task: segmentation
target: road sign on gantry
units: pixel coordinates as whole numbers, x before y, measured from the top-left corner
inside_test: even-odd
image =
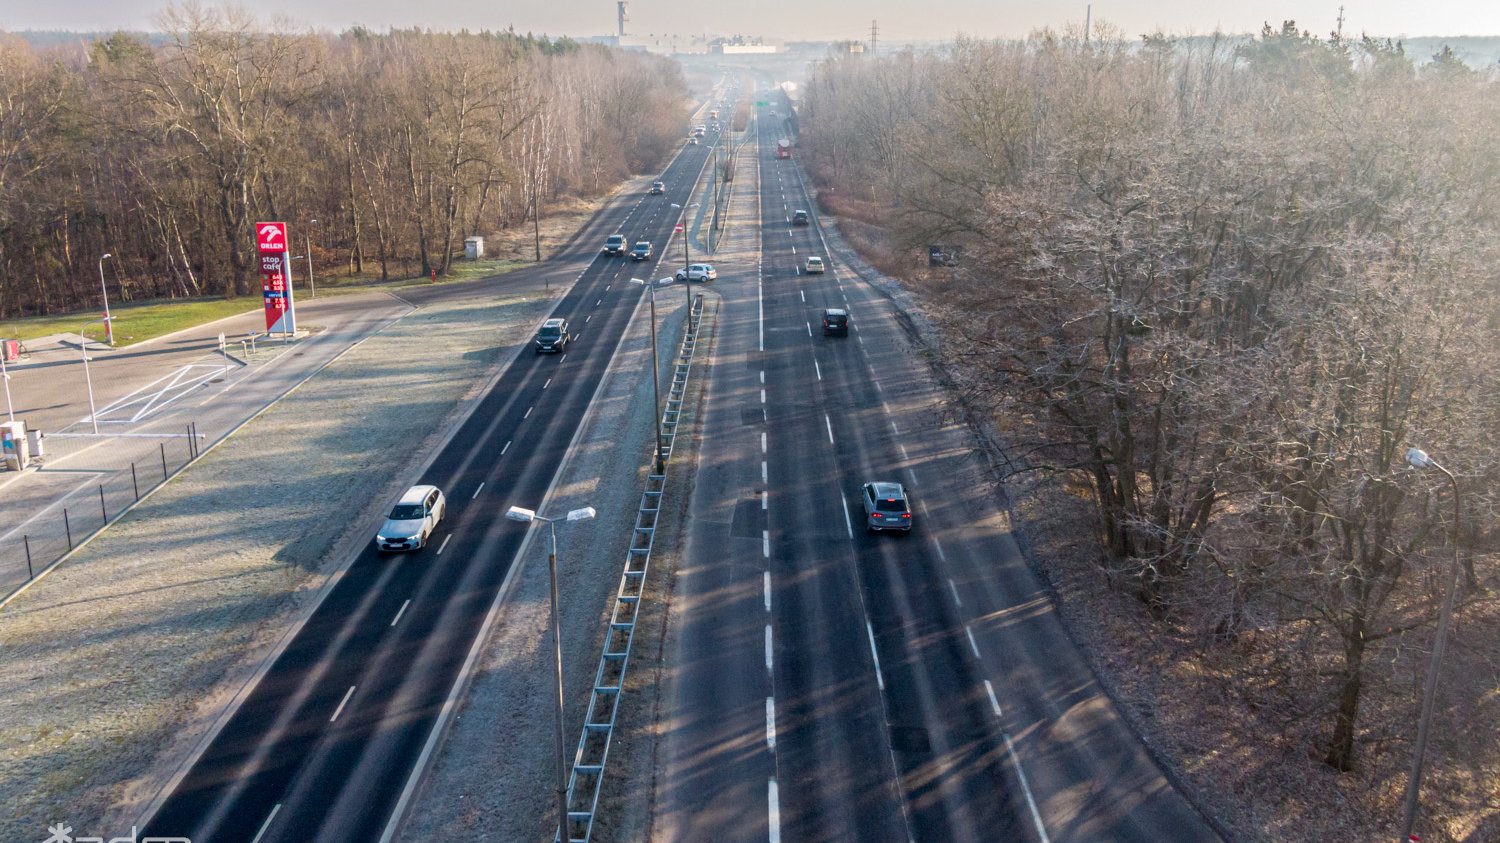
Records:
[[[267,332],[295,333],[295,318],[290,279],[290,260],[286,224],[281,222],[258,222],[255,226],[258,253],[260,264],[266,325]]]

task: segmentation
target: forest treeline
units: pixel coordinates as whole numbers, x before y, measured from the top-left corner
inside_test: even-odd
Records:
[[[165,38],[117,34],[86,46],[37,49],[0,33],[0,318],[97,306],[100,256],[111,253],[104,270],[112,300],[247,294],[259,288],[251,226],[257,220],[288,220],[298,246],[309,235],[319,265],[383,277],[446,271],[463,238],[517,224],[558,196],[597,196],[631,174],[657,165],[685,131],[687,89],[675,61],[570,41],[500,33],[353,30],[335,35],[275,29],[239,12],[186,5],[163,12]]]
[[[1102,561],[1112,582],[1142,598],[1161,630],[1187,630],[1210,653],[1234,654],[1224,694],[1274,703],[1305,752],[1339,771],[1373,763],[1383,784],[1402,780],[1455,535],[1455,498],[1441,473],[1408,467],[1406,450],[1421,446],[1455,474],[1463,505],[1456,532],[1463,574],[1450,664],[1489,666],[1440,700],[1437,733],[1493,767],[1500,710],[1495,673],[1496,432],[1500,429],[1500,237],[1499,84],[1444,52],[1418,63],[1395,42],[1314,37],[1289,23],[1237,44],[1039,34],[1023,42],[959,41],[944,53],[841,57],[822,62],[805,88],[800,141],[830,208],[880,226],[945,330],[944,359],[977,407],[1022,422],[1006,450],[1012,469],[1080,480],[1096,502]],[[960,267],[928,269],[923,245],[961,245]]]

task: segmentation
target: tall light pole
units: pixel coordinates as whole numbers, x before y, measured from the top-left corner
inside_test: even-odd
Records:
[[[99,259],[98,264],[104,313],[103,320],[106,330],[106,343],[112,347],[114,343],[112,329],[112,321],[109,308],[103,265],[104,261],[113,257],[111,253],[104,253]]]
[[[313,269],[313,260],[310,245],[310,229],[305,235],[305,251],[308,269],[309,299],[315,298],[315,285]],[[309,229],[313,226],[319,225],[319,220],[312,218],[309,222]]]
[[[654,290],[655,285],[642,279],[632,278],[630,282],[644,285],[649,292],[651,324],[651,337],[653,392],[654,401],[653,408],[653,417],[655,421],[656,439],[654,449],[654,466],[658,475],[664,474],[664,463],[662,451],[663,436],[661,422],[662,413],[659,392],[659,368],[657,344],[657,329]]]
[[[93,320],[80,327],[80,345],[86,380],[86,385],[90,410],[90,418],[93,432],[96,436],[99,432],[89,364],[89,358],[87,350],[87,338],[84,332],[89,324],[97,324],[102,320]],[[107,316],[103,323],[108,327],[108,321]]]
[[[689,269],[688,232],[686,225],[686,211],[699,207],[699,203],[692,203],[685,206],[677,203],[671,203],[672,208],[681,210],[679,224],[682,228],[682,234],[684,253],[684,286],[688,308],[690,313],[692,297],[690,290],[690,281],[687,274]]]
[[[1406,454],[1407,463],[1418,469],[1436,469],[1446,476],[1452,488],[1454,503],[1451,541],[1453,552],[1450,574],[1435,641],[1425,681],[1415,749],[1406,793],[1400,843],[1408,843],[1414,827],[1420,792],[1424,758],[1439,675],[1456,594],[1460,568],[1458,543],[1461,506],[1460,492],[1454,475],[1422,450],[1412,447]]]
[[[9,383],[10,378],[6,365],[6,351],[2,344],[0,344],[0,380],[3,380],[9,421],[13,423],[15,421],[14,417],[13,406]]]
[[[564,753],[564,715],[562,661],[558,607],[558,595],[555,524],[559,519],[570,522],[594,519],[596,513],[593,507],[586,507],[569,511],[565,517],[560,519],[544,517],[531,510],[512,505],[506,513],[507,519],[524,522],[542,521],[548,524],[550,534],[549,563],[551,620],[554,649],[555,704],[556,783],[559,815],[558,822],[558,839],[563,843],[568,842],[568,823],[566,763]]]

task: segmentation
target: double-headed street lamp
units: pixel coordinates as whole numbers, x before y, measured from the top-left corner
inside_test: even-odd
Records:
[[[551,622],[554,647],[554,670],[556,696],[555,704],[556,783],[559,815],[558,822],[558,840],[564,843],[569,840],[568,825],[566,763],[564,753],[564,710],[562,660],[558,606],[558,595],[555,523],[560,520],[569,522],[591,520],[597,515],[593,507],[586,507],[569,511],[565,517],[557,519],[544,517],[529,509],[513,506],[506,513],[507,519],[524,522],[540,521],[548,523],[550,537],[549,557]]]
[[[112,253],[104,253],[99,259],[98,264],[103,302],[103,320],[106,330],[105,343],[113,347],[114,343],[112,329],[112,321],[109,308],[103,265],[105,260],[113,257]]]
[[[649,293],[651,324],[651,341],[653,389],[653,413],[656,435],[654,450],[654,464],[656,472],[659,476],[664,473],[663,436],[661,421],[662,414],[659,393],[659,366],[657,344],[657,326],[654,291],[656,285],[642,279],[632,278],[630,283],[643,284]],[[663,279],[659,283],[670,283],[670,279]]]
[[[315,298],[315,285],[313,269],[313,260],[310,245],[310,230],[304,232],[305,242],[305,253],[308,266],[309,299]],[[309,229],[320,224],[318,219],[311,219],[309,222]]]
[[[699,203],[693,203],[685,205],[671,202],[671,207],[682,211],[678,224],[681,228],[684,252],[684,284],[689,312],[691,308],[691,299],[689,271],[688,232],[686,225],[686,211],[699,207]]]
[[[1405,796],[1404,815],[1399,843],[1408,843],[1412,835],[1419,799],[1424,758],[1439,675],[1456,594],[1460,568],[1458,541],[1461,506],[1460,492],[1454,475],[1421,449],[1410,448],[1405,456],[1408,464],[1419,469],[1436,469],[1446,476],[1452,488],[1454,503],[1451,540],[1453,553],[1449,578],[1432,654],[1425,679],[1423,697],[1414,752],[1408,785]]]

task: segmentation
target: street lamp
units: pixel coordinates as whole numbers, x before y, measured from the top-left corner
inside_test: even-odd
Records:
[[[0,380],[3,380],[9,421],[13,423],[15,421],[14,417],[13,406],[9,382],[10,378],[6,365],[6,350],[3,346],[3,342],[0,342]]]
[[[103,319],[106,330],[106,343],[112,347],[114,343],[112,329],[112,324],[107,295],[103,265],[104,261],[113,257],[111,253],[105,253],[99,259],[98,264],[104,312]]]
[[[682,227],[682,235],[684,251],[684,285],[689,313],[691,310],[691,302],[690,281],[688,275],[689,264],[688,241],[688,233],[685,219],[687,210],[699,207],[699,203],[694,202],[685,206],[675,203],[671,203],[671,207],[682,211],[678,222]]]
[[[654,463],[656,472],[659,476],[664,473],[663,444],[663,436],[661,422],[661,407],[659,393],[659,368],[657,344],[657,326],[654,293],[655,284],[633,277],[630,282],[644,285],[650,294],[652,368],[654,401],[653,412],[656,428],[656,440],[654,450]],[[657,284],[670,283],[670,279],[663,279]]]
[[[549,518],[539,515],[533,510],[512,506],[506,513],[506,518],[520,522],[542,521],[548,523],[551,541],[548,558],[549,564],[551,620],[554,649],[554,675],[556,682],[556,726],[555,733],[557,794],[559,814],[558,825],[558,839],[564,843],[569,840],[568,827],[566,764],[564,754],[564,727],[562,659],[558,605],[555,522],[561,520],[570,522],[589,520],[596,516],[595,508],[589,507],[571,510],[561,519]]]
[[[313,261],[310,246],[310,232],[305,232],[305,254],[308,266],[309,299],[315,298],[315,284],[313,270]],[[312,218],[309,222],[309,228],[319,225],[319,220]]]
[[[89,357],[87,351],[87,344],[88,340],[84,332],[88,325],[97,324],[101,321],[108,327],[108,316],[103,320],[94,320],[85,323],[80,329],[80,346],[85,373],[90,412],[90,418],[93,432],[96,436],[99,432],[89,364]]]
[[[1453,546],[1453,555],[1450,574],[1435,641],[1425,680],[1418,730],[1408,785],[1405,796],[1404,816],[1400,838],[1401,843],[1407,843],[1411,836],[1418,806],[1424,758],[1439,675],[1456,594],[1460,568],[1458,543],[1461,500],[1455,476],[1421,449],[1410,448],[1405,456],[1408,464],[1417,469],[1436,469],[1446,476],[1452,488],[1454,503],[1451,541]]]

